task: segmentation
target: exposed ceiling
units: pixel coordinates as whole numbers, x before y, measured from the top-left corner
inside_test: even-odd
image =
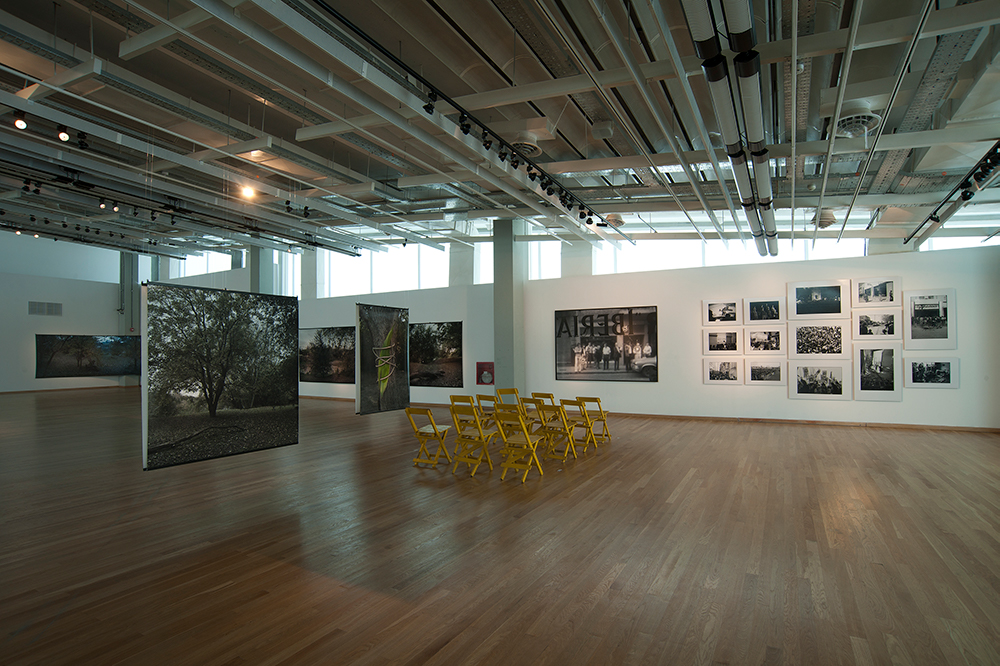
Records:
[[[494,218],[523,217],[535,232],[571,241],[624,242],[639,238],[723,238],[777,253],[776,238],[833,239],[859,237],[920,241],[931,232],[984,237],[996,233],[1000,196],[986,160],[1000,136],[999,0],[968,2],[917,0],[752,0],[704,0],[573,0],[378,0],[335,4],[330,0],[74,0],[28,2],[0,0],[0,227],[108,247],[178,257],[206,250],[235,251],[250,245],[296,251],[316,246],[350,254],[406,241],[438,246],[489,239]],[[709,89],[724,60],[737,124],[731,127]],[[720,36],[721,55],[714,56],[704,32]],[[933,213],[940,220],[913,231]],[[968,176],[982,164],[979,182]]]

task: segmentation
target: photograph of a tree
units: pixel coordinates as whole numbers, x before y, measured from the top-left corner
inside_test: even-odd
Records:
[[[409,330],[410,386],[463,387],[462,364],[462,322],[456,322],[411,324]]]
[[[140,372],[140,355],[139,336],[48,335],[36,334],[36,378],[138,375]]]
[[[299,329],[299,363],[300,381],[307,382],[342,383],[354,384],[355,380],[355,327],[333,327],[310,329]]]
[[[298,426],[298,306],[295,298],[152,284],[147,286],[148,414],[147,469],[297,443]]]

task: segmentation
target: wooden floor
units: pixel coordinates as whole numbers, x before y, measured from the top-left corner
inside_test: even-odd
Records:
[[[416,446],[402,412],[356,417],[352,403],[302,400],[300,445],[144,473],[141,469],[138,391],[106,389],[0,395],[0,664],[507,664],[1000,664],[1000,438],[997,434],[611,417],[614,445],[565,465],[550,462],[524,485],[483,468],[476,477],[411,466]]]

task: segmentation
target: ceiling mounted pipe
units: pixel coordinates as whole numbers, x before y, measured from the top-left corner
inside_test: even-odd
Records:
[[[766,204],[770,204],[772,197],[772,190],[770,173],[769,168],[769,154],[766,149],[762,151],[752,153],[752,160],[754,168],[754,179],[757,189],[757,198],[762,205]]]
[[[726,60],[721,54],[702,64],[709,87],[710,94],[724,143],[726,147],[727,154],[732,155],[739,153],[742,149],[742,142],[737,121],[729,80]]]
[[[731,51],[740,53],[752,50],[756,45],[756,38],[753,23],[752,9],[748,0],[722,0]]]
[[[748,145],[751,152],[757,152],[764,149],[765,140],[760,78],[760,55],[755,51],[741,53],[734,58],[741,98]]]
[[[745,153],[741,152],[730,156],[730,161],[736,182],[738,194],[747,219],[748,224],[760,255],[764,257],[767,253],[764,238],[764,234],[758,214],[757,208],[754,202],[754,194]]]
[[[778,252],[777,235],[773,208],[770,204],[766,205],[760,205],[760,214],[766,240],[767,252],[772,256],[777,256]]]
[[[712,58],[720,54],[721,46],[716,31],[708,0],[682,0],[682,7],[694,44],[697,56],[705,60]]]

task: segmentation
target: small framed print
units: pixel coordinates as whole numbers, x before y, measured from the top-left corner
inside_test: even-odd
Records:
[[[787,361],[779,357],[754,357],[745,359],[745,367],[744,380],[746,385],[761,386],[785,386],[787,382]]]
[[[850,361],[830,361],[822,360],[789,362],[790,379],[788,383],[789,398],[796,399],[829,400],[851,400],[851,385],[850,381],[851,367]]]
[[[704,365],[704,384],[718,384],[743,385],[742,370],[743,372],[743,359],[707,359],[703,359]]]
[[[728,355],[741,354],[742,336],[741,329],[735,328],[733,329],[703,329],[704,343],[704,355],[710,355],[723,354]]]
[[[789,319],[819,318],[832,319],[848,317],[849,313],[848,291],[850,287],[849,280],[844,279],[795,283],[788,283],[788,297]]]
[[[959,388],[960,372],[959,357],[929,357],[927,358],[906,358],[904,364],[904,387],[909,388]]]
[[[907,290],[904,294],[903,320],[904,326],[904,345],[907,350],[938,350],[957,349],[957,326],[956,289]]]
[[[801,323],[793,323],[789,325],[790,333],[789,358],[797,359],[805,358],[850,359],[849,337],[847,333],[850,323],[849,319],[832,321]]]
[[[886,308],[891,307],[896,307],[900,306],[901,288],[901,280],[897,277],[878,277],[876,278],[860,278],[852,280],[851,303],[853,308],[876,307]]]
[[[785,296],[779,297],[747,298],[743,299],[744,305],[744,324],[785,321]]]
[[[758,325],[744,327],[744,349],[746,354],[763,355],[787,355],[787,328],[785,324],[773,325]]]
[[[855,345],[854,362],[854,400],[879,401],[902,401],[902,374],[901,347],[899,343],[882,344],[879,340],[867,343]]]
[[[865,309],[853,312],[852,325],[852,336],[856,341],[895,340],[902,340],[902,311],[899,307],[889,309]]]
[[[702,302],[702,311],[703,325],[709,326],[722,325],[740,325],[742,317],[742,312],[740,299],[707,299]]]

